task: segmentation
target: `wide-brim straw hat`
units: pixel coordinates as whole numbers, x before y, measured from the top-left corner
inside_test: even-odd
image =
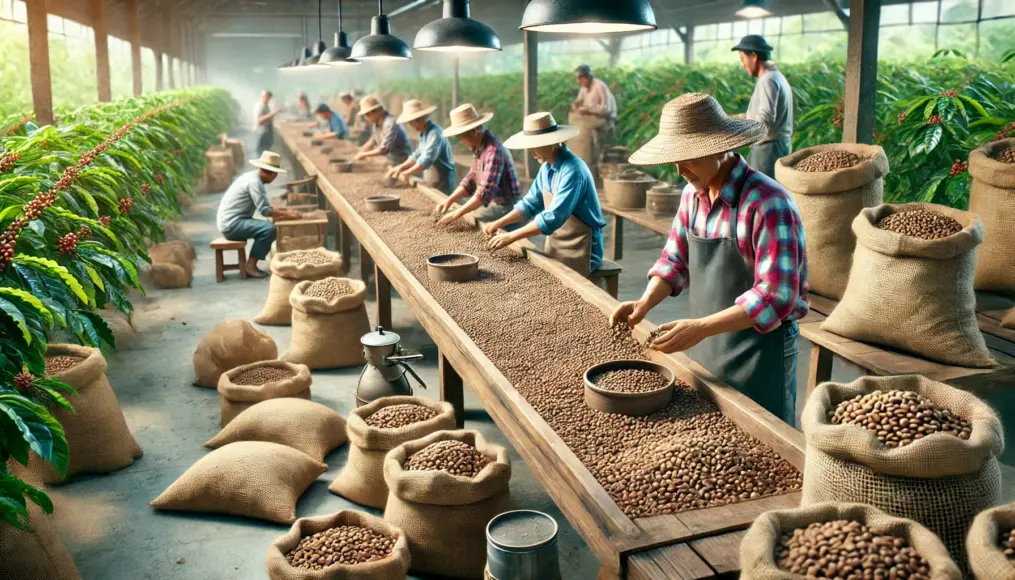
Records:
[[[530,149],[563,143],[579,135],[580,131],[577,127],[565,125],[558,125],[550,112],[538,112],[525,117],[523,123],[523,131],[513,135],[502,144],[508,149]]]
[[[728,116],[717,101],[709,95],[700,93],[688,93],[675,98],[665,105],[661,114],[659,134],[630,156],[629,164],[647,166],[676,163],[731,151],[760,141],[767,133],[767,128],[763,123],[744,119],[735,119]]]
[[[436,106],[425,107],[421,101],[413,99],[403,103],[403,109],[401,114],[397,119],[397,123],[404,124],[408,122],[430,114],[437,110]]]
[[[261,155],[259,159],[249,160],[250,164],[256,167],[279,174],[286,174],[287,171],[281,168],[281,156],[277,153],[270,151],[264,151]]]
[[[378,98],[372,95],[368,95],[361,100],[359,115],[365,115],[370,112],[384,107]]]
[[[443,136],[450,137],[459,135],[488,122],[494,117],[494,113],[488,113],[480,115],[474,106],[470,103],[466,103],[452,110],[450,114],[451,125],[443,129]]]

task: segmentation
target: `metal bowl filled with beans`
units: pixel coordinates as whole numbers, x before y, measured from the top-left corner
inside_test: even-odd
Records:
[[[332,170],[338,173],[352,173],[354,166],[354,162],[350,159],[342,157],[338,158],[332,158],[328,161]]]
[[[428,273],[430,279],[436,282],[448,281],[453,282],[461,282],[474,280],[478,277],[479,267],[479,258],[470,254],[453,253],[433,256],[427,259]]]
[[[586,405],[591,408],[602,412],[635,416],[647,415],[665,408],[671,401],[674,395],[675,375],[669,368],[654,362],[642,360],[614,360],[592,366],[584,374],[584,397]]]
[[[398,196],[390,195],[376,195],[374,196],[370,196],[365,199],[365,203],[367,208],[372,211],[396,211],[400,209],[400,199]]]

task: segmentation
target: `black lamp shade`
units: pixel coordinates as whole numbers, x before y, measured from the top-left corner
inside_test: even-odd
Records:
[[[745,0],[741,9],[736,12],[737,15],[748,19],[767,17],[771,16],[770,3],[766,0]]]
[[[658,28],[653,11],[648,0],[532,0],[526,7],[520,28],[529,31],[559,33],[599,34],[650,30]]]
[[[322,41],[318,41],[318,42],[305,49],[303,56],[300,60],[299,66],[306,68],[322,68],[326,65],[318,65],[319,58],[327,48],[327,45]]]
[[[430,22],[421,29],[416,36],[413,49],[426,51],[459,52],[497,51],[502,49],[500,39],[490,27],[479,21],[471,18],[468,0],[444,0],[443,18]]]
[[[358,65],[362,64],[360,61],[350,58],[351,53],[351,49],[348,45],[348,35],[344,32],[338,32],[335,38],[335,46],[327,49],[321,55],[318,64],[333,66],[333,67]]]
[[[381,14],[372,18],[371,25],[371,34],[360,38],[352,48],[351,57],[358,60],[404,60],[412,58],[409,47],[401,40],[390,33],[390,21],[386,15]]]

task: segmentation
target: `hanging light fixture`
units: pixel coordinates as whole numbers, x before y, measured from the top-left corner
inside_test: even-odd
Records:
[[[300,60],[299,67],[305,69],[318,69],[327,68],[327,65],[322,65],[318,64],[321,56],[328,46],[320,39],[323,37],[322,26],[322,15],[321,8],[322,0],[318,0],[318,12],[319,40],[312,45],[304,49],[303,57]]]
[[[361,38],[353,45],[351,57],[358,60],[406,60],[412,58],[409,47],[400,39],[391,34],[389,18],[383,13],[383,0],[378,0],[378,15],[371,19],[371,34]]]
[[[745,0],[741,9],[736,12],[736,15],[744,18],[751,19],[762,18],[770,16],[772,14],[769,8],[769,4],[768,0]]]
[[[531,0],[524,11],[520,28],[524,30],[538,32],[591,34],[616,33],[658,29],[652,8],[647,0]]]
[[[360,61],[350,58],[351,50],[348,44],[348,37],[342,28],[342,5],[341,0],[338,0],[339,20],[339,31],[335,36],[335,46],[326,50],[320,57],[318,64],[327,65],[333,67],[338,67],[358,65],[362,64]]]
[[[443,18],[430,22],[419,31],[415,39],[413,50],[448,52],[474,52],[502,50],[500,39],[490,27],[483,23],[470,17],[469,0],[443,0]]]

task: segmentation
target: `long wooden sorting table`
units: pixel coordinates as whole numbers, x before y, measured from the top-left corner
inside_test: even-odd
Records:
[[[308,140],[283,125],[277,130],[299,166],[309,174],[318,176],[320,189],[339,216],[345,238],[351,232],[374,261],[380,316],[390,320],[390,287],[394,287],[411,308],[440,351],[441,398],[452,402],[461,417],[464,384],[478,396],[488,413],[532,469],[536,477],[602,564],[599,579],[695,579],[729,575],[738,572],[738,549],[742,531],[762,512],[799,505],[799,492],[761,498],[731,505],[631,520],[568,447],[406,267],[339,191],[341,174],[325,173],[326,157],[310,148]],[[723,414],[738,424],[745,432],[765,443],[798,470],[803,470],[804,446],[802,435],[734,389],[726,385],[685,356],[653,353],[653,358],[674,370],[679,378],[712,399]],[[558,280],[606,315],[618,304],[609,295],[562,264],[526,250],[525,244],[517,244],[512,249],[525,254],[531,263],[555,276]],[[632,331],[638,340],[644,340],[655,326],[644,322]],[[437,203],[444,195],[417,183],[416,188]]]

